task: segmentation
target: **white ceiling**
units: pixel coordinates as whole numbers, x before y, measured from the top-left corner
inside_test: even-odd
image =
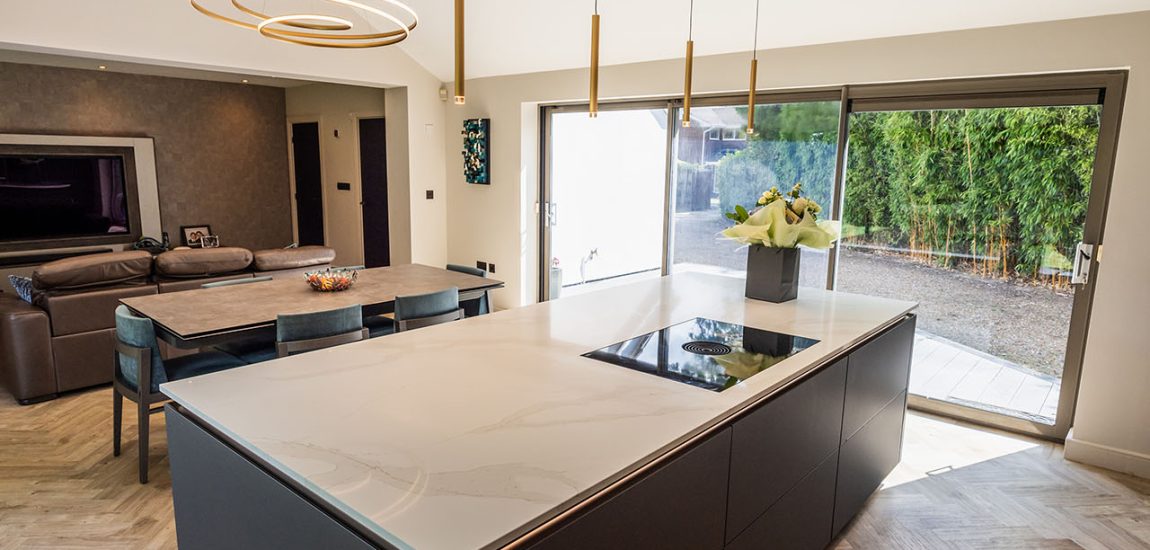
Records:
[[[758,49],[776,48],[996,26],[1150,10],[1150,0],[791,0],[762,0]],[[594,0],[467,0],[467,78],[472,78],[586,67],[589,63],[590,21]],[[690,0],[598,0],[602,20],[601,63],[608,65],[682,57],[687,33]],[[696,0],[695,5],[694,35],[696,56],[747,51],[752,48],[755,0]],[[401,47],[443,81],[451,81],[453,62],[453,0],[405,0],[420,14],[421,24]]]

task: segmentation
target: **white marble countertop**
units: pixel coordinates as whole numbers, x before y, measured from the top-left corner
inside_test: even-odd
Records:
[[[451,549],[502,546],[795,377],[856,344],[913,310],[913,303],[803,288],[795,301],[780,305],[744,299],[742,279],[702,274],[681,274],[296,356],[163,385],[161,390],[185,408],[376,534],[400,548]],[[584,357],[583,353],[696,317],[704,317],[817,339],[821,342],[719,394]]]

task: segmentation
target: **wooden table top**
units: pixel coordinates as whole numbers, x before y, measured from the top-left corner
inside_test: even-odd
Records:
[[[456,287],[463,291],[503,287],[503,281],[417,264],[393,266],[359,270],[356,283],[349,290],[338,292],[319,292],[312,290],[303,277],[144,296],[122,299],[121,302],[139,314],[148,317],[178,337],[186,339],[201,335],[235,330],[274,323],[277,315],[305,313],[334,309],[357,304],[369,306],[391,302],[398,296],[416,295]]]

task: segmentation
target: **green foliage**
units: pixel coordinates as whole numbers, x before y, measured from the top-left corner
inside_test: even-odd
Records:
[[[851,117],[844,222],[862,228],[865,239],[874,227],[889,227],[891,231],[883,240],[921,250],[961,252],[980,257],[992,256],[1006,262],[1006,271],[1034,277],[1044,265],[1058,269],[1061,263],[1052,260],[1068,253],[1080,238],[1085,217],[1101,109],[1095,106],[1073,107],[951,110],[855,114]]]

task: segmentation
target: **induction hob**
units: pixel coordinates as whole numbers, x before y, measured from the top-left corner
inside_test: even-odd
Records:
[[[703,318],[695,318],[584,354],[583,356],[713,391],[720,392],[817,343],[817,340]]]

